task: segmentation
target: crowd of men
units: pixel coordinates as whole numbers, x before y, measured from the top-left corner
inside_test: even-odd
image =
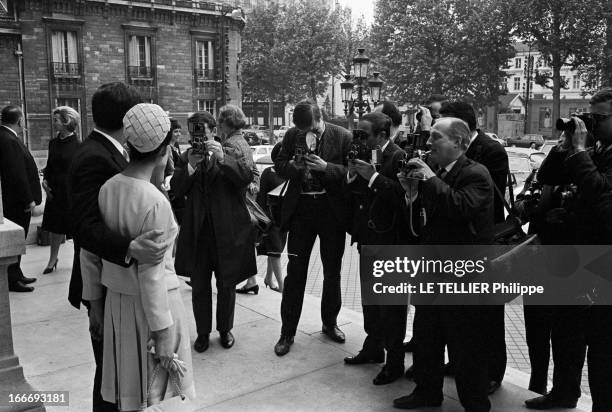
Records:
[[[504,203],[507,184],[511,181],[506,149],[478,129],[473,107],[464,101],[444,102],[420,108],[417,131],[430,150],[426,159],[398,140],[401,113],[388,101],[362,117],[352,136],[347,130],[324,121],[317,104],[305,100],[296,106],[293,116],[295,127],[287,131],[275,166],[280,176],[290,181],[282,202],[281,228],[289,230],[287,274],[281,307],[282,323],[281,335],[274,349],[278,357],[290,353],[301,311],[308,263],[315,240],[319,236],[324,276],[321,310],[322,332],[338,343],[346,340],[336,321],[341,304],[340,269],[346,231],[360,251],[366,245],[493,245],[497,225],[505,221]],[[488,411],[491,407],[489,396],[501,386],[507,365],[503,305],[473,306],[433,306],[414,298],[415,311],[412,341],[403,343],[406,331],[407,305],[363,305],[365,340],[359,353],[345,359],[346,364],[385,363],[381,371],[373,380],[374,385],[386,385],[405,375],[417,384],[412,394],[393,400],[395,408],[416,409],[442,405],[444,375],[454,375],[461,404],[468,411]],[[525,307],[530,360],[534,369],[530,389],[543,395],[525,402],[529,409],[575,408],[580,394],[580,377],[587,347],[590,385],[594,411],[612,411],[611,391],[604,389],[612,370],[612,307],[604,305],[611,297],[604,297],[589,307]],[[595,121],[588,130],[579,118],[572,118],[577,131],[564,133],[542,168],[543,174],[555,177],[548,183],[545,176],[540,180],[548,186],[573,185],[577,200],[567,212],[578,223],[562,226],[578,244],[609,244],[611,237],[608,203],[612,193],[612,89],[603,89],[591,101]],[[559,216],[559,206],[549,202],[544,206],[521,201],[516,204],[524,221],[537,221],[531,232],[546,231],[550,225],[547,215]],[[555,369],[552,391],[547,392],[546,382],[551,339]],[[413,351],[413,365],[405,371],[404,351]],[[449,363],[445,365],[445,346],[448,350]]]

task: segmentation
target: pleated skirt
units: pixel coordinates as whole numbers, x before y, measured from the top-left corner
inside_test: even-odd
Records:
[[[101,395],[105,401],[115,403],[120,411],[134,411],[156,403],[168,397],[177,396],[179,392],[164,369],[160,368],[148,393],[148,391],[153,372],[158,362],[147,350],[147,344],[151,338],[151,332],[147,323],[140,296],[122,294],[108,290],[105,305],[103,363]],[[168,300],[175,328],[176,340],[176,351],[179,359],[186,363],[187,371],[184,377],[176,379],[182,393],[190,399],[195,399],[189,328],[183,303],[178,289],[168,290]]]

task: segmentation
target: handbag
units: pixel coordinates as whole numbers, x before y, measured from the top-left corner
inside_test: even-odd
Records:
[[[258,203],[254,201],[251,197],[247,196],[246,199],[246,203],[251,219],[252,224],[256,229],[258,233],[257,239],[260,239],[267,233],[272,224],[271,220]]]
[[[281,227],[282,213],[282,204],[288,188],[289,180],[288,180],[283,183],[274,189],[267,193],[267,197],[268,211],[269,215],[273,222],[276,226]]]
[[[169,377],[172,384],[178,393],[178,395],[167,399],[164,399],[153,405],[147,407],[147,400],[149,397],[151,389],[161,367],[159,362],[155,367],[147,392],[147,396],[140,410],[146,412],[192,412],[197,408],[192,403],[183,393],[174,373],[169,373]]]

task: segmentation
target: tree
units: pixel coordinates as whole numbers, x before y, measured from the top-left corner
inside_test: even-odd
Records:
[[[277,70],[284,72],[288,79],[288,86],[287,90],[290,101],[297,101],[307,96],[316,101],[317,97],[323,94],[327,87],[330,76],[338,74],[341,69],[342,57],[346,47],[345,38],[342,31],[342,17],[343,9],[339,7],[333,11],[326,7],[314,7],[307,2],[296,2],[293,6],[282,11],[277,25],[275,35],[278,40],[270,53],[279,64]]]
[[[482,103],[496,102],[505,73],[501,70],[511,55],[510,40],[510,13],[506,7],[490,0],[444,0],[433,2],[426,0],[377,0],[376,16],[372,31],[372,42],[377,45],[375,57],[383,67],[382,71],[388,80],[388,88],[396,99],[412,101],[425,99],[432,94],[441,94],[451,97],[463,97],[468,96]]]
[[[519,12],[516,18],[516,34],[541,53],[548,62],[552,70],[549,72],[537,73],[536,78],[537,83],[553,88],[553,119],[560,118],[560,91],[565,85],[561,77],[561,69],[564,65],[568,65],[575,69],[593,64],[593,50],[601,46],[601,38],[605,36],[605,28],[603,18],[603,6],[600,0],[512,0],[512,7]]]

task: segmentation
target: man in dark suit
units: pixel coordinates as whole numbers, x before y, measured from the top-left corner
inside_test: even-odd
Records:
[[[70,169],[69,178],[69,195],[75,245],[75,255],[69,289],[69,302],[79,310],[82,301],[89,311],[91,340],[96,364],[93,392],[93,411],[115,411],[117,406],[102,399],[100,391],[102,368],[102,337],[104,313],[104,296],[87,299],[88,291],[83,291],[80,249],[84,249],[92,255],[126,267],[136,261],[142,263],[155,263],[161,261],[170,242],[155,242],[163,234],[158,231],[151,231],[131,240],[111,231],[104,223],[98,205],[98,193],[104,183],[127,166],[128,160],[127,152],[123,147],[125,139],[123,135],[123,117],[129,109],[140,102],[140,96],[133,87],[118,82],[102,85],[92,96],[92,111],[95,128],[77,151]]]
[[[301,313],[310,256],[315,240],[319,235],[324,277],[321,311],[323,333],[338,342],[345,342],[345,336],[337,325],[337,316],[341,308],[340,271],[345,244],[345,234],[347,227],[347,210],[342,188],[347,171],[347,157],[352,139],[350,133],[345,129],[323,121],[319,107],[311,101],[302,101],[294,107],[293,120],[296,127],[288,130],[283,140],[282,148],[275,164],[278,175],[289,182],[281,211],[281,229],[289,231],[288,240],[289,261],[281,306],[282,325],[281,336],[275,347],[275,353],[279,356],[287,355],[293,342]]]
[[[432,147],[431,161],[440,167],[438,174],[434,173],[426,163],[419,159],[409,160],[410,172],[400,174],[400,181],[408,193],[412,195],[406,202],[416,202],[418,179],[422,179],[421,192],[418,200],[426,212],[427,220],[421,235],[421,243],[442,245],[465,244],[483,245],[493,243],[493,183],[485,167],[467,158],[465,152],[469,143],[470,131],[466,123],[456,118],[441,118],[432,128],[429,141]],[[443,399],[444,344],[448,344],[450,359],[456,367],[456,383],[460,401],[466,410],[479,412],[489,410],[486,341],[482,335],[483,325],[487,318],[478,306],[427,306],[419,305],[415,315],[414,328],[415,345],[414,364],[416,387],[412,394],[395,400],[394,406],[401,409],[416,409],[428,406],[439,406]]]
[[[38,171],[36,164],[32,156],[18,135],[23,123],[23,114],[20,107],[9,105],[4,108],[1,113],[0,140],[0,172],[2,191],[2,202],[4,216],[23,228],[27,237],[32,212],[35,206],[41,203],[42,197]],[[21,256],[18,256],[18,262],[8,266],[7,270],[10,291],[19,292],[32,292],[34,288],[27,285],[36,281],[36,279],[25,277],[20,267]]]
[[[505,194],[509,171],[508,157],[504,148],[497,142],[478,129],[475,111],[471,105],[462,101],[444,103],[440,111],[441,117],[456,117],[466,122],[470,129],[470,140],[465,156],[475,161],[486,167],[501,196],[496,193],[494,197],[494,224],[500,223],[505,220],[504,211],[504,205],[502,198]],[[505,336],[505,305],[492,305],[480,307],[489,314],[489,321],[484,325],[487,331],[482,334],[489,339],[488,347],[489,359],[489,394],[494,393],[500,386],[506,370],[507,358]],[[454,366],[449,364],[446,368],[446,374],[454,374]]]
[[[391,245],[415,243],[415,239],[406,239],[407,229],[402,224],[402,206],[404,191],[397,178],[400,162],[406,154],[394,143],[389,138],[391,130],[391,119],[383,113],[371,113],[362,117],[358,129],[365,140],[365,145],[368,150],[377,148],[382,158],[372,159],[370,163],[360,159],[349,160],[347,180],[353,214],[351,228],[352,242],[357,242],[359,251],[362,245]],[[351,365],[384,362],[385,348],[387,352],[386,363],[373,382],[376,386],[390,383],[404,375],[404,356],[403,341],[406,331],[407,301],[405,305],[363,305],[364,329],[367,335],[361,351],[355,356],[345,358],[345,363]]]

